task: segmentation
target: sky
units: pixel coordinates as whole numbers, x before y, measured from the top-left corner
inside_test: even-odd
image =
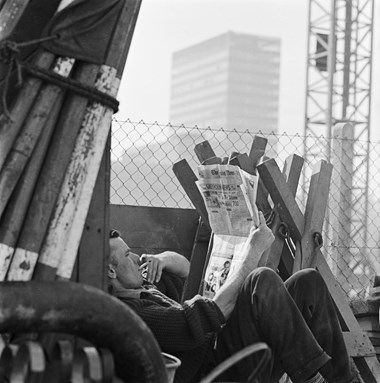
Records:
[[[278,132],[296,133],[303,134],[306,82],[308,0],[143,0],[118,94],[120,106],[115,118],[122,121],[128,118],[136,122],[142,120],[148,123],[157,122],[161,124],[169,124],[170,78],[172,54],[176,51],[229,31],[281,38],[280,94],[279,121]],[[374,56],[378,55],[380,48],[379,41],[374,41]],[[376,88],[373,97],[373,102],[378,105],[380,98]],[[372,115],[376,125],[379,119],[373,106]],[[374,82],[380,84],[378,73],[373,73]],[[377,4],[375,21],[379,20],[379,4]],[[374,132],[380,130],[372,128]],[[376,133],[373,138],[379,137]]]

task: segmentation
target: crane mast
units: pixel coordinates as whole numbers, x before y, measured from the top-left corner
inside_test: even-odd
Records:
[[[331,161],[334,126],[342,121],[353,124],[352,137],[347,137],[352,143],[352,154],[349,165],[351,174],[347,197],[349,207],[345,214],[347,218],[344,224],[345,242],[349,255],[344,259],[335,259],[332,268],[336,267],[335,274],[344,274],[348,267],[367,261],[366,252],[368,237],[368,200],[370,128],[371,108],[371,90],[374,0],[309,0],[308,45],[304,134],[305,132],[304,157],[307,163],[313,163],[322,158]],[[331,223],[334,212],[329,209],[326,215],[326,232],[330,243],[334,244]],[[344,285],[344,277],[341,282],[347,292],[348,287]],[[305,175],[305,182],[309,176]]]

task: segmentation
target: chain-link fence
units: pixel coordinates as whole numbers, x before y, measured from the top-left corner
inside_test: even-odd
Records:
[[[305,137],[300,135],[274,134],[267,134],[259,132],[215,130],[192,127],[152,124],[143,122],[121,121],[114,120],[112,130],[111,203],[132,205],[183,208],[194,208],[174,174],[172,168],[173,164],[184,158],[196,174],[198,162],[194,151],[195,144],[208,140],[218,157],[225,157],[234,152],[249,153],[254,136],[259,135],[268,138],[266,156],[275,158],[281,169],[288,155],[297,154],[305,158],[305,163],[296,199],[302,211],[304,210],[309,181],[313,166],[323,154],[329,142],[325,137]],[[325,221],[323,251],[337,279],[351,298],[365,297],[375,275],[380,275],[380,205],[379,201],[380,143],[351,140],[337,140],[332,150],[334,156],[341,151],[340,163],[334,162],[334,169],[341,167],[342,176],[333,175],[330,188],[330,199]],[[313,151],[313,155],[304,151],[305,142]]]

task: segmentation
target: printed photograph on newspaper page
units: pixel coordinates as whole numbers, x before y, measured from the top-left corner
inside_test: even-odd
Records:
[[[208,266],[206,269],[203,286],[203,294],[205,297],[212,298],[216,292],[225,282],[228,276],[233,273],[234,270],[241,261],[241,251],[246,241],[246,237],[219,235],[214,235],[213,241],[213,245]]]
[[[256,200],[258,177],[243,171],[238,166],[214,164],[198,166],[199,179],[196,183],[203,197],[207,210],[211,227],[213,232],[213,245],[206,270],[203,283],[203,294],[211,298],[224,283],[240,261],[241,248],[244,244],[252,226],[256,227],[258,223],[258,213],[256,205]]]

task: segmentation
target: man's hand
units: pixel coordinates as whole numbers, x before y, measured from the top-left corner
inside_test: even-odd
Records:
[[[188,276],[189,270],[190,265],[188,260],[182,255],[172,251],[166,251],[159,254],[145,254],[141,255],[140,260],[140,269],[147,280],[151,283],[157,283],[161,280],[162,272],[164,270],[171,273],[176,275],[182,278],[186,278]]]
[[[160,281],[163,269],[164,269],[164,264],[163,259],[158,256],[160,255],[148,254],[143,254],[140,258],[140,264],[141,262],[140,270],[142,270],[144,276],[147,281],[151,283],[157,283]]]
[[[270,247],[273,242],[275,238],[270,228],[267,225],[263,213],[259,210],[259,226],[256,228],[252,228],[248,237],[249,242],[258,254],[261,254]]]

